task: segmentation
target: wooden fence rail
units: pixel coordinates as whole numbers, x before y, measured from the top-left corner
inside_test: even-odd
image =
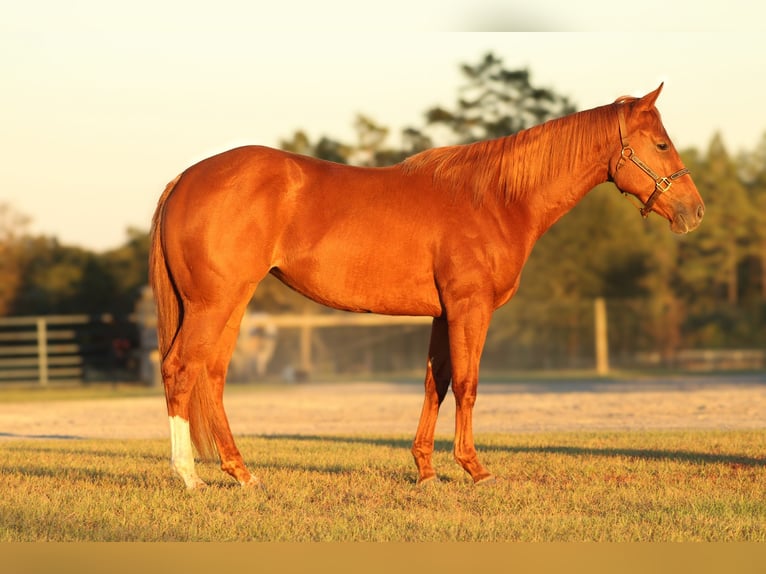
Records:
[[[109,315],[67,315],[0,318],[0,383],[35,383],[44,386],[53,383],[76,383],[100,381],[141,381],[150,385],[160,385],[154,303],[148,296],[143,299],[133,315],[118,322]],[[245,317],[229,373],[245,381],[263,375],[268,364],[276,372],[292,370],[298,377],[322,369],[365,368],[401,368],[413,355],[411,347],[389,346],[376,356],[371,349],[390,336],[391,327],[405,327],[394,332],[399,339],[417,333],[425,356],[430,317],[396,317],[338,312],[334,313],[275,315],[253,314]],[[615,363],[630,368],[668,367],[691,371],[760,370],[766,368],[766,349],[691,349],[677,351],[670,360],[656,352],[633,353],[626,358],[618,355]],[[596,301],[593,317],[594,356],[589,359],[599,375],[608,375],[610,368],[610,338],[607,331],[608,318],[604,301]],[[337,327],[364,328],[359,336],[341,335],[346,330]],[[277,345],[277,330],[281,340],[287,340],[289,348]],[[376,361],[381,358],[398,357],[397,361]],[[351,359],[336,359],[344,353]],[[419,368],[422,357],[418,354],[416,361]]]
[[[0,383],[23,382],[36,382],[44,386],[52,381],[63,382],[83,382],[85,373],[85,358],[86,350],[82,343],[81,331],[93,323],[102,324],[110,322],[112,318],[107,315],[96,317],[85,315],[61,315],[55,316],[15,317],[0,318]]]

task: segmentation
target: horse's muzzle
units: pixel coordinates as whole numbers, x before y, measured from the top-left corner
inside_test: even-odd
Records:
[[[696,207],[691,209],[683,208],[679,209],[671,221],[671,230],[675,233],[680,234],[684,234],[694,230],[699,226],[704,216],[705,208],[703,204],[699,203]]]

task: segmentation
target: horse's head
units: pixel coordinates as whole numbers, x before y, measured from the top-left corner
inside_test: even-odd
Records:
[[[645,217],[653,211],[669,220],[672,232],[685,233],[698,227],[704,214],[704,204],[688,171],[684,168],[681,160],[662,123],[655,104],[662,88],[662,83],[656,90],[641,98],[621,98],[616,102],[621,144],[610,159],[610,178],[621,191],[634,196],[642,202],[641,214]]]

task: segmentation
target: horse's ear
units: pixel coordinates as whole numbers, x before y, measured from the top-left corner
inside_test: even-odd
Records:
[[[640,99],[640,105],[645,109],[649,109],[654,107],[655,103],[663,88],[664,82],[662,82],[657,89],[649,93]]]

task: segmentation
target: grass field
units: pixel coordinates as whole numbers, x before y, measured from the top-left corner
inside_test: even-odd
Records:
[[[424,487],[414,485],[415,473],[409,452],[411,436],[246,437],[239,440],[240,449],[266,485],[264,491],[243,491],[210,463],[200,465],[200,474],[211,486],[201,492],[187,493],[169,468],[167,440],[16,440],[0,442],[0,541],[737,541],[766,542],[766,430],[734,431],[569,432],[553,434],[479,435],[476,442],[483,460],[500,478],[493,486],[475,487],[452,460],[448,436],[437,441],[436,465],[442,482]]]

